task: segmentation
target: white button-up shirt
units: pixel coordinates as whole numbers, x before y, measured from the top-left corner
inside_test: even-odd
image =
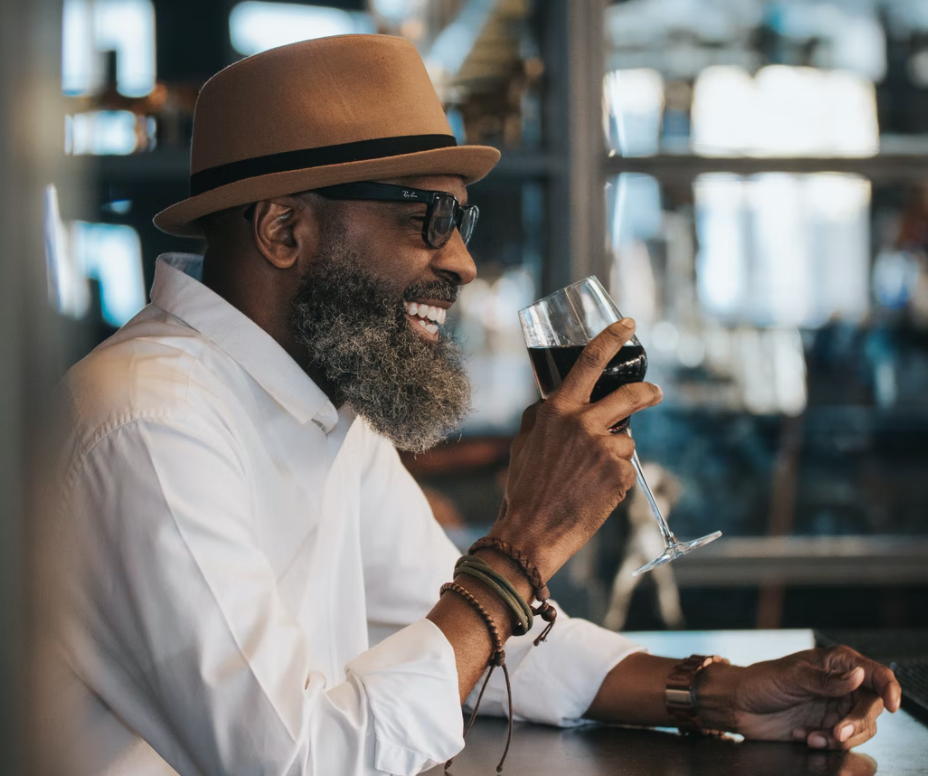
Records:
[[[457,753],[464,746],[454,651],[442,632],[426,618],[459,554],[435,521],[419,487],[404,469],[393,447],[347,408],[338,409],[268,333],[197,280],[201,258],[184,254],[160,256],[149,306],[69,372],[62,387],[68,430],[56,540],[75,563],[68,579],[60,706],[70,735],[81,743],[83,763],[70,762],[69,774],[223,776],[234,774],[414,774]],[[517,717],[567,726],[583,716],[608,671],[636,647],[629,641],[583,620],[560,617],[547,643],[531,649],[531,636],[512,639],[507,646]],[[489,712],[502,713],[504,689],[494,684],[484,701]]]

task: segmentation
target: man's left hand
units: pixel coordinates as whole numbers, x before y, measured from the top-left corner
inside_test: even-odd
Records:
[[[876,720],[885,708],[894,713],[901,705],[901,687],[890,669],[861,655],[848,647],[807,650],[776,660],[757,663],[741,669],[731,697],[736,730],[748,739],[805,741],[810,748],[847,750],[870,739],[876,733]]]

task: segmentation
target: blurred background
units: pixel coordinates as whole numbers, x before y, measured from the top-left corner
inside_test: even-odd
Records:
[[[634,583],[622,560],[654,530],[639,498],[629,498],[598,536],[554,581],[554,594],[574,613],[626,629],[928,626],[928,476],[928,4],[922,0],[352,0],[316,4],[246,0],[5,0],[0,15],[0,143],[4,249],[0,263],[0,603],[4,699],[22,682],[23,630],[42,611],[28,585],[31,484],[42,477],[33,449],[44,398],[61,373],[146,305],[157,254],[167,250],[200,250],[195,242],[163,235],[150,222],[155,212],[187,196],[190,131],[197,90],[210,75],[242,57],[297,40],[355,32],[401,34],[419,47],[460,142],[492,144],[504,151],[499,168],[470,191],[482,217],[471,247],[481,274],[464,290],[451,325],[467,351],[475,390],[475,410],[460,438],[407,462],[451,536],[464,547],[495,519],[520,411],[538,397],[515,313],[539,296],[592,273],[606,283],[624,313],[635,318],[665,403],[634,419],[635,437],[675,531],[685,539],[721,529],[726,538],[674,564],[671,573]]]

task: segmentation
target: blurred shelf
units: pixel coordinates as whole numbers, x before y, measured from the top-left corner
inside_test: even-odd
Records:
[[[185,149],[164,149],[150,152],[126,155],[113,155],[64,157],[64,166],[80,167],[96,179],[109,182],[186,181],[189,175],[189,151]],[[501,149],[501,158],[490,179],[502,177],[545,177],[564,173],[567,169],[566,159],[555,154],[526,152]]]
[[[871,157],[847,158],[824,158],[802,157],[795,158],[715,157],[684,154],[665,154],[637,157],[606,156],[603,164],[605,174],[610,176],[625,173],[646,174],[665,181],[688,183],[701,174],[726,173],[741,176],[750,176],[765,173],[779,173],[802,174],[826,172],[853,174],[878,182],[901,182],[928,181],[928,153],[882,153]]]
[[[779,584],[798,586],[928,585],[928,537],[914,536],[910,537],[882,536],[810,537],[792,536],[788,537],[746,537],[724,538],[672,564],[679,586],[734,587]]]
[[[607,157],[604,162],[605,175],[615,175],[628,172],[646,174],[665,180],[688,181],[699,175],[714,173],[727,173],[746,176],[769,172],[801,173],[834,172],[858,174],[875,181],[899,181],[928,180],[928,154],[886,154],[865,158],[787,158],[713,157],[667,154],[644,157]],[[80,166],[95,177],[110,181],[186,180],[189,174],[189,153],[187,149],[165,149],[139,154],[65,157],[64,166]],[[493,177],[543,177],[564,174],[568,171],[567,158],[559,154],[501,149],[501,160],[493,172]]]

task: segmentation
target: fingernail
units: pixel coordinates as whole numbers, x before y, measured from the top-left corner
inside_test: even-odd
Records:
[[[619,324],[626,328],[633,328],[635,324],[634,320],[630,318],[624,318],[618,322]]]
[[[819,734],[812,734],[808,740],[808,745],[812,748],[821,749],[826,748],[827,744],[825,737]]]
[[[854,729],[852,724],[848,724],[840,729],[838,737],[839,741],[843,742],[847,740],[852,734]]]
[[[846,672],[839,677],[843,681],[847,681],[851,679],[855,675],[859,669],[859,666]]]

